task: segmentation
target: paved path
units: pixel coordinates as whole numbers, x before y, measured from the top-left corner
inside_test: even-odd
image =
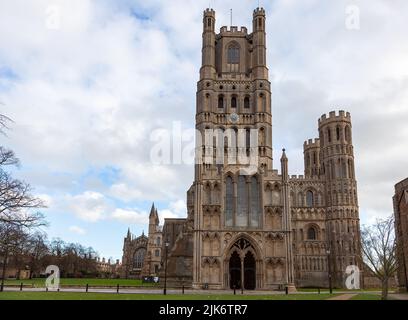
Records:
[[[338,296],[337,296],[327,299],[328,300],[349,300],[357,294],[342,294]]]

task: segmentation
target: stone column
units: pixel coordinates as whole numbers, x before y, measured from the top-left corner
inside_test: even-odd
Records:
[[[286,271],[286,285],[288,288],[289,292],[296,292],[296,288],[294,282],[294,268],[293,261],[292,242],[291,219],[290,206],[289,195],[288,172],[288,159],[285,153],[285,149],[283,149],[281,160],[282,189],[283,205],[283,218],[285,238],[286,259],[285,263]]]

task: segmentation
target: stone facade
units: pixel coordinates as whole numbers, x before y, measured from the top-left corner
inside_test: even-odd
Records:
[[[142,274],[142,270],[144,267],[145,261],[148,245],[148,238],[143,233],[140,237],[136,237],[131,233],[129,228],[127,235],[124,239],[123,251],[121,271],[121,277],[128,278],[141,278]]]
[[[400,291],[408,291],[408,178],[395,185],[395,194],[393,198],[395,221],[395,225],[397,245],[398,271],[397,270],[398,282],[398,286]]]
[[[347,111],[331,112],[318,118],[318,138],[307,140],[304,144],[305,173],[299,176],[288,176],[288,159],[283,149],[279,171],[273,167],[271,88],[266,60],[266,17],[264,9],[258,7],[253,13],[253,31],[249,34],[246,27],[222,27],[219,33],[215,33],[215,12],[211,9],[204,10],[203,27],[202,63],[197,89],[196,128],[199,133],[196,145],[196,159],[194,181],[187,193],[187,219],[165,219],[163,231],[163,242],[169,241],[167,260],[165,258],[166,246],[162,247],[162,264],[167,261],[167,276],[174,283],[188,283],[194,288],[227,289],[231,288],[268,289],[327,286],[330,278],[335,287],[344,287],[346,266],[352,264],[361,266],[359,214],[354,165],[351,116]],[[164,267],[160,272],[162,279]]]

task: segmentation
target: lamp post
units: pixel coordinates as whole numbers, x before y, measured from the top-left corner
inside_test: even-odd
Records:
[[[163,294],[166,295],[167,293],[167,259],[168,247],[169,245],[168,238],[165,243],[165,276],[164,287]]]
[[[331,254],[330,250],[327,250],[326,252],[328,256],[327,260],[328,264],[328,273],[329,287],[329,291],[331,295],[332,293],[332,276],[331,271],[330,256],[330,252]]]

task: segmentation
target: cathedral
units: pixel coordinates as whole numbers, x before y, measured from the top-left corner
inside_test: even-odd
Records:
[[[134,274],[163,276],[165,269],[168,283],[198,288],[221,289],[281,289],[286,287],[293,292],[298,287],[344,287],[347,265],[362,266],[357,191],[355,178],[351,115],[343,110],[322,115],[317,122],[318,137],[304,141],[304,175],[289,175],[287,158],[284,148],[280,156],[280,167],[273,168],[271,83],[268,79],[268,70],[266,58],[266,17],[264,8],[256,8],[253,13],[252,33],[245,27],[223,26],[217,34],[215,29],[216,19],[214,10],[206,9],[203,14],[202,61],[196,96],[196,126],[197,134],[195,154],[194,180],[187,193],[187,211],[185,219],[166,219],[161,227],[155,206],[150,211],[148,237],[133,238],[129,232],[124,241],[124,262]]]

